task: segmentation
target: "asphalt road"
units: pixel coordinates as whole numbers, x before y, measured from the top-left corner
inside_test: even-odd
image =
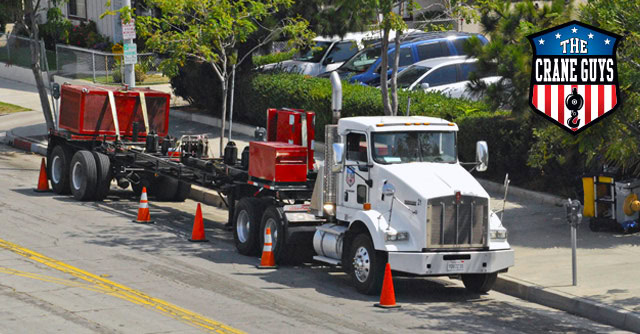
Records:
[[[334,268],[312,264],[263,271],[255,268],[258,259],[239,255],[235,252],[231,233],[221,229],[227,214],[224,209],[203,206],[208,243],[188,243],[196,203],[151,203],[151,213],[156,225],[141,225],[130,222],[136,216],[137,202],[130,191],[114,191],[104,203],[76,202],[70,197],[34,192],[41,157],[24,153],[0,144],[0,333],[155,333],[238,332],[261,333],[361,333],[443,332],[452,333],[533,333],[553,332],[600,333],[619,332],[614,328],[494,292],[480,296],[467,293],[459,281],[446,279],[394,278],[396,297],[402,308],[390,310],[374,308],[377,297],[359,295],[349,284],[347,276]]]

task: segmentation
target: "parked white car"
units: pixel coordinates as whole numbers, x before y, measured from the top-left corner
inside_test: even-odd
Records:
[[[307,75],[316,76],[322,73],[332,71],[338,68],[346,61],[366,46],[380,41],[381,38],[380,31],[369,31],[365,32],[348,33],[342,38],[336,36],[330,37],[324,36],[313,38],[315,45],[305,52],[296,54],[293,59],[277,63],[264,65],[259,69],[266,70],[279,68],[285,71]],[[391,31],[389,39],[395,38],[395,31]]]
[[[418,89],[422,89],[426,92],[440,92],[454,98],[466,98],[472,100],[477,100],[478,96],[474,95],[468,87],[470,73],[476,71],[477,59],[464,56],[454,56],[429,59],[414,64],[398,74],[397,80],[399,88],[411,90]],[[493,75],[484,77],[480,79],[488,85],[499,81],[503,77]]]

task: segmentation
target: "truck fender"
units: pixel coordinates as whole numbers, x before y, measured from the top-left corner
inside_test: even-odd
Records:
[[[367,211],[359,211],[352,219],[349,223],[349,230],[351,230],[353,225],[357,223],[364,224],[365,228],[366,227],[373,242],[374,248],[377,250],[381,250],[386,251],[385,243],[383,235],[380,230],[380,226],[386,226],[386,218],[377,211],[373,210],[369,210]]]

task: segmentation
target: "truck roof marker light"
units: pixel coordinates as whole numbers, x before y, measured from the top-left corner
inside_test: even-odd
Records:
[[[378,127],[381,127],[386,125],[383,123],[379,123],[375,125]]]
[[[430,125],[431,123],[426,122],[424,123],[422,124],[424,125]]]
[[[456,124],[452,123],[448,123],[449,126],[453,126]]]
[[[424,123],[414,123],[414,125],[421,125]]]
[[[364,211],[368,211],[371,210],[371,203],[364,203],[363,205],[363,209]]]
[[[412,123],[408,122],[403,124],[405,125],[409,126],[407,125],[412,125]]]

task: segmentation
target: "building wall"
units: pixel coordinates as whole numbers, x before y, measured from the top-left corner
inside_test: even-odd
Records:
[[[111,7],[106,7],[107,0],[86,0],[87,19],[95,22],[100,33],[105,36],[109,37],[111,41],[117,42],[119,38],[114,38],[117,32],[115,24],[116,20],[117,20],[115,16],[111,15],[106,16],[102,19],[99,17],[106,11],[115,8],[119,8],[119,0],[112,1]],[[64,3],[60,5],[64,15],[72,21],[74,25],[80,24],[83,20],[78,20],[68,16],[68,3]]]

